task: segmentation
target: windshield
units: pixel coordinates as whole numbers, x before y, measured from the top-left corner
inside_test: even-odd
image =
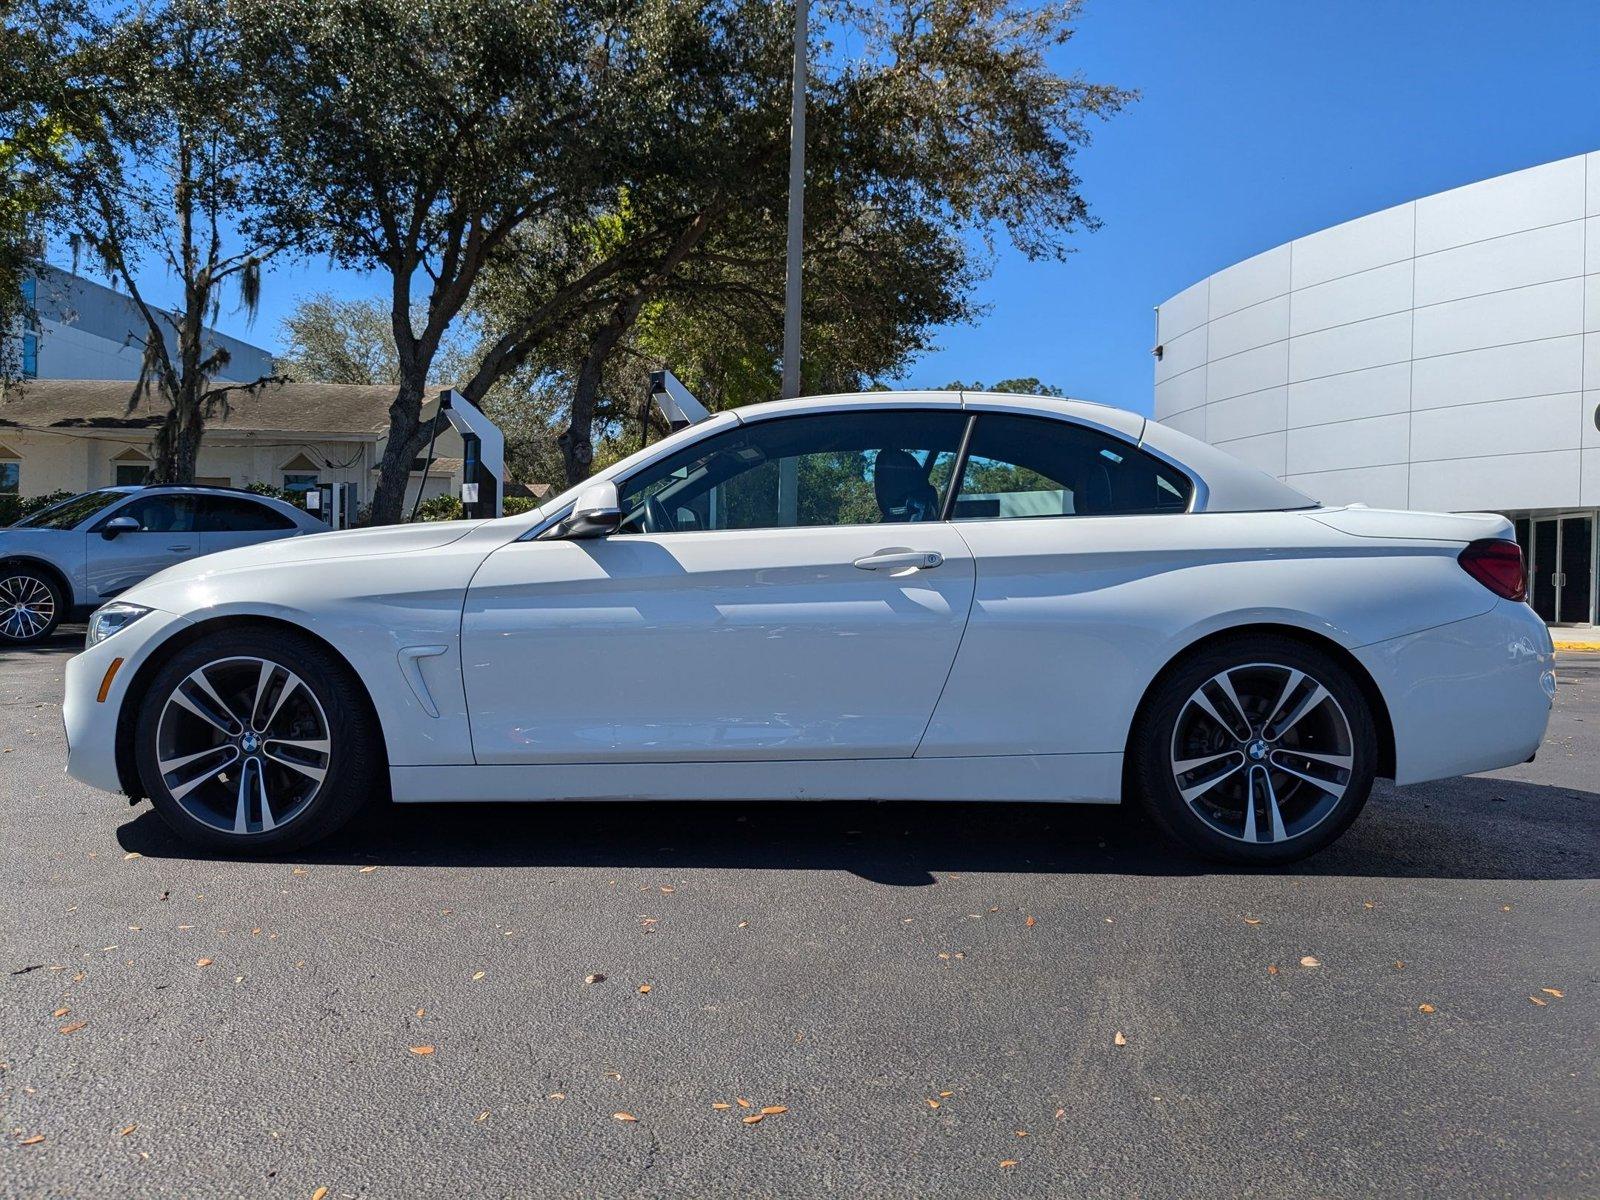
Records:
[[[60,502],[31,515],[15,523],[15,528],[28,527],[61,530],[72,529],[86,519],[127,496],[125,492],[105,490],[85,493]]]

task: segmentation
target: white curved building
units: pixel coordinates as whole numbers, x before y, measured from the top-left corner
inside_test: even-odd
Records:
[[[1450,511],[1491,510],[1513,516],[1530,559],[1531,600],[1547,621],[1594,623],[1600,493],[1600,151],[1505,175],[1384,210],[1283,244],[1208,277],[1158,306],[1154,413],[1158,420],[1227,449],[1325,502]]]

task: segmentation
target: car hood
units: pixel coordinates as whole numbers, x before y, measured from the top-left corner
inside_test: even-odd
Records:
[[[359,557],[417,553],[451,544],[479,526],[483,521],[455,521],[408,524],[292,537],[207,555],[182,563],[154,574],[126,594],[130,596],[148,586],[203,578],[210,575],[242,569],[306,564]]]
[[[1489,513],[1440,513],[1374,509],[1352,506],[1347,508],[1321,509],[1306,514],[1311,519],[1352,536],[1372,538],[1437,541],[1466,543],[1483,538],[1512,539],[1513,525],[1506,517]]]

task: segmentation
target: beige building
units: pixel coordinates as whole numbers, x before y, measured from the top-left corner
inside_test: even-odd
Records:
[[[357,505],[370,504],[386,439],[387,410],[395,395],[394,387],[304,383],[275,384],[254,395],[234,394],[229,412],[210,419],[199,456],[197,482],[243,487],[257,482],[297,492],[328,485],[354,484]],[[164,411],[160,398],[146,398],[130,410],[131,385],[124,381],[34,379],[12,386],[0,404],[0,491],[29,496],[143,482],[150,465],[151,443]],[[459,494],[462,471],[460,436],[448,428],[439,435],[424,485],[422,459],[414,463],[406,504],[411,505],[422,485],[424,499],[444,493]],[[436,398],[425,405],[425,416],[437,410]]]

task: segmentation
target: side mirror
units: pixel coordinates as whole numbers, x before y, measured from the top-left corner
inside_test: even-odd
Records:
[[[569,516],[557,525],[550,536],[562,539],[585,539],[603,537],[616,531],[624,518],[615,484],[610,481],[599,481],[585,488],[579,495]]]
[[[118,516],[109,520],[101,531],[102,537],[107,540],[111,540],[123,533],[140,531],[141,526],[136,519],[126,516]]]

